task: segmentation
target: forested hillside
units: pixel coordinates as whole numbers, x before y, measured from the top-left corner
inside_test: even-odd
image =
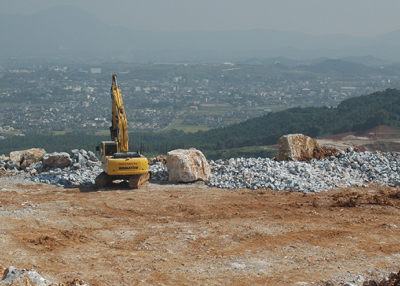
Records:
[[[181,131],[173,130],[169,132],[158,133],[146,132],[136,132],[130,134],[130,142],[131,150],[138,150],[142,141],[145,147],[145,152],[152,155],[157,154],[164,154],[172,149],[194,147],[201,150],[212,158],[218,158],[218,156],[273,156],[259,148],[248,149],[252,146],[258,146],[275,144],[282,135],[292,133],[302,133],[312,137],[356,131],[366,130],[381,125],[400,127],[400,91],[395,89],[388,89],[384,91],[345,100],[335,108],[321,107],[293,108],[252,119],[223,128],[186,134]],[[6,154],[11,151],[37,147],[44,148],[47,152],[58,151],[69,151],[74,148],[92,150],[101,141],[109,138],[102,136],[93,136],[76,133],[68,133],[64,135],[55,136],[35,134],[29,134],[24,137],[12,137],[1,141],[0,154]]]
[[[185,144],[199,146],[199,148],[206,150],[211,149],[234,148],[248,146],[254,146],[276,144],[278,139],[284,134],[295,133],[302,133],[312,137],[356,131],[365,130],[381,125],[387,125],[395,127],[400,127],[400,90],[388,89],[386,91],[380,92],[376,92],[372,94],[346,100],[341,103],[337,108],[318,107],[300,108],[292,108],[280,112],[272,113],[221,129],[215,129],[205,132],[199,132],[192,134],[183,135],[181,139]]]

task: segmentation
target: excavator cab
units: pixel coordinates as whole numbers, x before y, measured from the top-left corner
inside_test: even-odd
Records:
[[[104,142],[104,155],[107,156],[113,156],[114,154],[119,152],[118,143],[116,142]]]
[[[112,157],[115,153],[119,153],[118,142],[114,141],[102,141],[100,145],[96,147],[96,152],[97,150],[100,154],[101,158]]]

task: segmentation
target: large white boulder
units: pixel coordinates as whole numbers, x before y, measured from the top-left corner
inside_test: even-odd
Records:
[[[23,151],[12,151],[9,156],[9,160],[8,160],[6,165],[8,169],[12,169],[17,168],[15,169],[20,169],[20,167],[23,157]]]
[[[65,152],[55,152],[50,154],[46,153],[43,158],[42,160],[43,164],[51,168],[63,168],[71,165],[72,163],[72,159],[71,159],[69,154]]]
[[[179,149],[171,151],[167,153],[167,167],[169,175],[169,182],[193,182],[198,180],[207,181],[211,173],[210,167],[205,157],[201,151],[192,148],[190,149]]]
[[[19,151],[15,151],[11,152],[8,158],[6,158],[7,163],[6,165],[8,169],[13,169],[15,168],[19,170],[21,169],[24,170],[32,164],[33,164],[37,163],[41,161],[46,152],[44,149],[36,148],[32,148],[27,150]]]
[[[32,149],[24,150],[22,153],[23,158],[21,163],[20,168],[23,170],[30,166],[31,165],[40,162],[46,153],[47,152],[43,149],[39,148],[30,148]]]
[[[276,158],[277,161],[307,161],[313,158],[313,153],[314,149],[318,147],[318,142],[314,139],[310,137],[306,136],[302,134],[289,134],[281,137],[278,141],[278,155]]]

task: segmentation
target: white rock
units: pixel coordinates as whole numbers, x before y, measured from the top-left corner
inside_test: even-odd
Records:
[[[210,176],[211,172],[210,167],[205,157],[201,151],[194,149],[179,149],[168,152],[167,157],[167,167],[169,175],[169,181],[174,182],[193,182],[199,180],[207,181]]]
[[[38,148],[30,148],[32,149],[24,150],[22,153],[22,161],[21,166],[20,166],[23,170],[30,166],[30,165],[35,164],[41,161],[46,152],[44,149]]]
[[[289,161],[287,160],[296,161],[301,161],[303,157],[309,158],[313,158],[313,151],[318,145],[316,140],[302,134],[288,134],[290,135],[285,135],[281,137],[278,141],[278,155],[276,159],[279,161]]]
[[[42,277],[35,271],[34,270],[30,271],[23,269],[20,270],[15,268],[11,266],[7,269],[6,270],[4,280],[0,281],[0,285],[15,285],[38,286],[44,286],[55,285],[49,281],[48,281]]]
[[[10,153],[9,158],[9,159],[6,165],[8,169],[12,169],[17,168],[15,169],[20,169],[20,167],[23,157],[22,155],[23,151],[14,151]]]
[[[44,165],[45,165],[51,168],[63,168],[71,165],[72,161],[69,154],[65,152],[59,152],[61,153],[55,152],[53,153],[44,155],[43,160]]]

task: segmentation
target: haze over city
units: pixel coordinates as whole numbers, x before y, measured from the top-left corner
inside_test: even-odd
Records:
[[[262,29],[301,32],[314,35],[341,34],[356,36],[377,36],[400,29],[400,19],[397,14],[400,9],[400,1],[392,0],[339,0],[335,1],[299,0],[247,0],[205,0],[201,1],[187,0],[150,0],[146,1],[128,0],[107,1],[103,0],[29,0],[3,0],[0,9],[0,13],[30,15],[52,7],[63,5],[75,6],[96,16],[107,24],[121,26],[137,30],[158,31],[217,31]]]

